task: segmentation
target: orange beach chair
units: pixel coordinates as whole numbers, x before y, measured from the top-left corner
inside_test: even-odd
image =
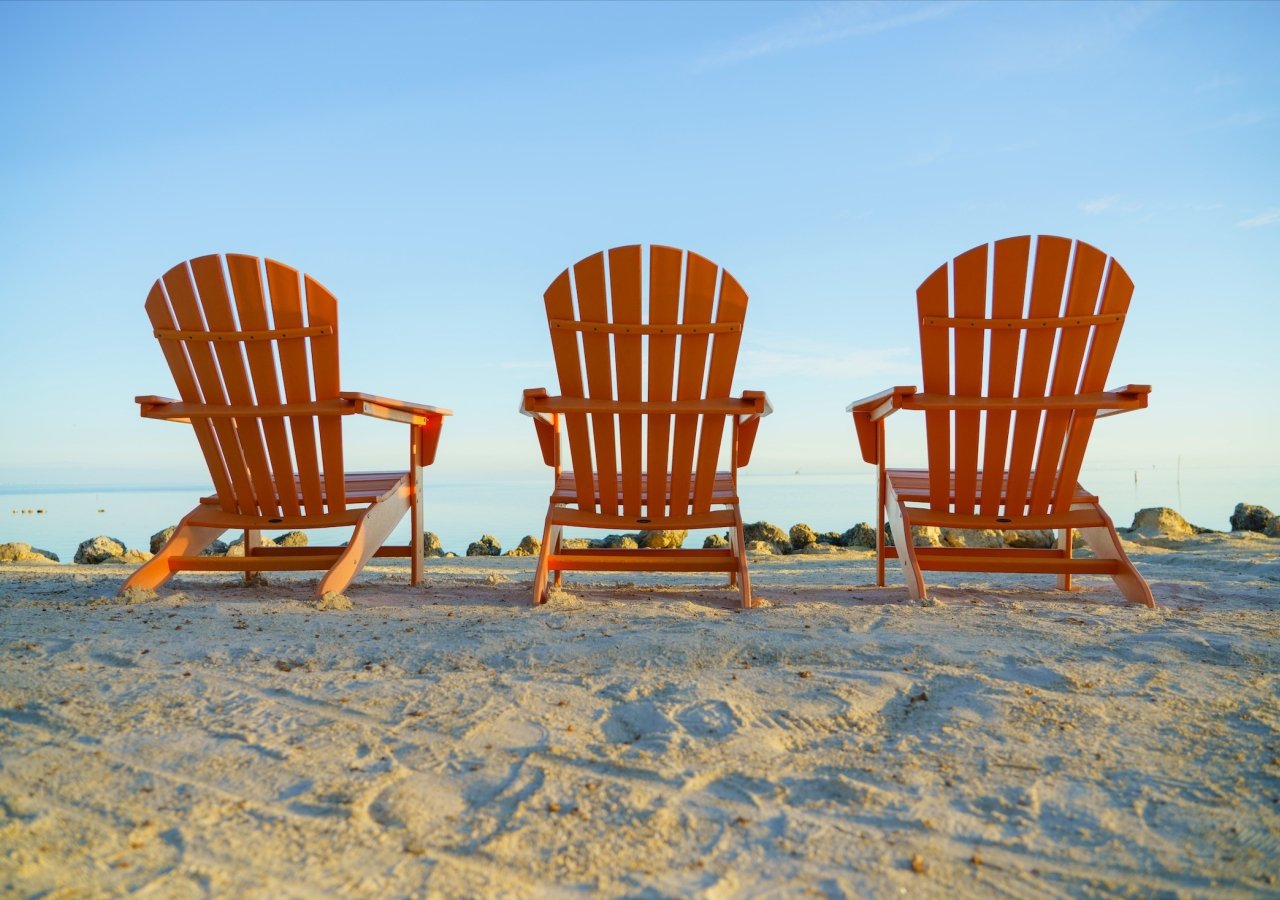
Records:
[[[339,390],[337,301],[320,283],[281,263],[241,254],[201,256],[173,267],[153,285],[145,304],[154,332],[175,379],[180,399],[137,396],[142,417],[191,423],[216,489],[185,516],[166,545],[127,580],[120,590],[159,587],[176,572],[186,570],[220,571],[327,570],[316,587],[316,596],[342,591],[373,556],[410,556],[412,583],[421,580],[424,548],[421,515],[421,470],[434,459],[445,409]],[[341,417],[358,413],[410,425],[407,470],[391,472],[345,472]],[[263,547],[262,529],[301,529],[352,527],[352,539],[343,547]],[[199,554],[228,529],[244,531],[243,557],[206,557]],[[411,515],[412,543],[402,547],[382,546],[406,512]]]
[[[850,405],[864,461],[877,465],[879,522],[887,515],[895,546],[886,548],[883,528],[877,528],[877,584],[884,585],[884,559],[899,558],[911,598],[925,598],[924,570],[1057,573],[1059,588],[1069,591],[1073,573],[1111,575],[1127,601],[1155,607],[1151,590],[1126,555],[1112,523],[1096,497],[1076,483],[1095,419],[1148,406],[1149,385],[1103,390],[1134,287],[1119,263],[1089,244],[1060,237],[1022,235],[975,247],[934,271],[916,290],[924,390],[898,386]],[[915,524],[972,529],[1057,529],[1058,549],[914,547],[911,529]],[[928,469],[886,469],[884,419],[899,408],[925,411]],[[1072,532],[1079,531],[1094,557],[1072,558]]]
[[[545,464],[554,468],[555,476],[533,588],[533,603],[546,602],[549,572],[559,585],[563,571],[721,571],[738,584],[742,607],[753,606],[735,473],[748,462],[760,419],[771,411],[764,392],[745,392],[741,398],[729,397],[748,295],[728,272],[695,253],[653,244],[647,253],[637,244],[591,255],[558,275],[544,295],[561,396],[549,396],[544,388],[526,389],[520,411],[533,417]],[[619,530],[728,529],[729,549],[568,549],[561,535],[566,526]],[[567,433],[571,469],[564,470],[560,437]],[[718,468],[728,433],[728,470]]]

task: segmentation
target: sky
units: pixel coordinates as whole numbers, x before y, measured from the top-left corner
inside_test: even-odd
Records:
[[[142,307],[149,285],[175,262],[216,251],[273,256],[318,278],[341,302],[343,387],[453,408],[431,478],[519,477],[543,472],[531,423],[515,411],[524,387],[556,388],[541,292],[566,265],[608,246],[654,242],[689,248],[727,267],[752,297],[734,389],[766,389],[776,410],[759,431],[754,472],[863,472],[846,404],[887,386],[920,382],[913,291],[935,267],[974,245],[1011,235],[1045,233],[1080,238],[1116,256],[1137,286],[1110,384],[1152,383],[1151,407],[1097,427],[1086,465],[1245,469],[1277,482],[1280,409],[1280,3],[323,3],[3,3],[0,8],[0,380],[11,400],[0,433],[0,485],[206,482],[190,428],[138,418],[134,395],[175,392]],[[387,422],[353,427],[348,459],[357,466],[401,467],[404,438]],[[899,415],[889,429],[895,464],[923,462],[922,427]]]

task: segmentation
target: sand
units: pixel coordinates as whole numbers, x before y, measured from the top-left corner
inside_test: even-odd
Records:
[[[527,607],[531,559],[432,560],[425,586],[410,588],[406,566],[374,565],[346,592],[353,608],[319,611],[307,598],[315,577],[275,575],[251,588],[226,574],[175,578],[156,599],[127,605],[112,596],[128,570],[121,566],[0,566],[0,893],[17,896],[268,897],[354,896],[1044,896],[1085,895],[1256,896],[1280,892],[1280,541],[1239,533],[1131,549],[1162,607],[1152,611],[1125,605],[1107,580],[1089,580],[1079,594],[1053,592],[1051,578],[933,575],[935,605],[911,605],[900,587],[873,588],[869,553],[759,558],[752,569],[764,609],[735,612],[735,593],[708,576],[571,577],[566,592],[541,609]]]

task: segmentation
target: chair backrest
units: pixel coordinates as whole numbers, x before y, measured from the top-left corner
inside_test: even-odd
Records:
[[[145,303],[147,311],[184,404],[202,404],[208,409],[191,420],[224,511],[268,517],[314,515],[345,510],[341,423],[336,402],[323,415],[315,415],[314,401],[336,400],[340,389],[336,299],[314,279],[274,260],[236,254],[197,257],[173,267],[154,284]],[[241,407],[244,414],[219,414],[218,407]]]
[[[732,275],[698,254],[660,245],[630,245],[591,255],[559,274],[544,294],[561,396],[599,400],[667,402],[724,399],[729,397],[748,297]],[[579,509],[634,517],[697,514],[709,511],[725,426],[725,414],[606,411],[564,415]]]
[[[935,270],[917,289],[924,391],[929,394],[997,398],[1058,397],[1103,392],[1134,285],[1117,261],[1087,243],[1055,236],[1020,236],[976,247]],[[955,473],[954,512],[987,516],[1040,515],[1068,510],[1097,409],[931,410],[926,413],[931,508],[948,510],[948,470]]]

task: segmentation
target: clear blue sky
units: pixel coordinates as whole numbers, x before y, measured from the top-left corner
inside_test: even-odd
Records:
[[[656,241],[694,249],[732,270],[752,297],[736,388],[767,389],[778,412],[762,428],[753,470],[848,473],[861,469],[844,404],[891,384],[918,381],[913,288],[939,263],[980,242],[1021,232],[1080,237],[1116,255],[1138,286],[1111,382],[1154,383],[1151,410],[1104,422],[1091,449],[1090,464],[1276,467],[1280,412],[1280,3],[465,4],[0,3],[0,379],[10,400],[0,435],[0,484],[204,480],[190,429],[138,419],[133,395],[174,391],[141,306],[151,282],[176,261],[218,250],[270,255],[316,275],[342,303],[344,387],[453,407],[433,479],[541,472],[532,427],[515,410],[521,388],[554,383],[540,292],[564,266],[600,248]],[[403,440],[397,428],[377,422],[355,434],[356,463],[400,466]],[[923,453],[900,439],[903,463]]]

